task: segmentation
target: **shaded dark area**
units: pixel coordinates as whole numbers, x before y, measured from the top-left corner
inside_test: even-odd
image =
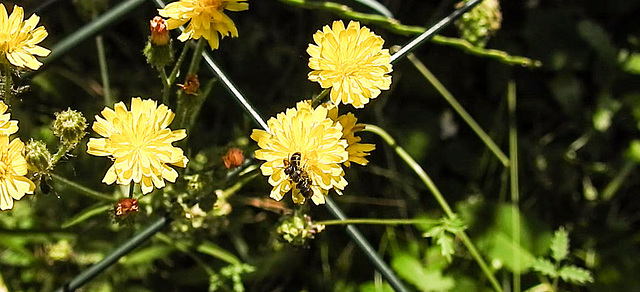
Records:
[[[568,262],[591,271],[595,282],[584,286],[561,284],[564,291],[640,291],[640,280],[635,276],[640,269],[640,200],[637,195],[640,179],[635,165],[640,153],[629,146],[639,137],[640,101],[640,2],[634,0],[608,1],[554,1],[532,0],[502,2],[502,27],[486,46],[543,62],[541,68],[524,68],[473,55],[449,46],[426,43],[413,53],[427,66],[508,155],[507,83],[511,80],[517,85],[517,122],[522,249],[534,256],[548,256],[550,236],[562,225],[569,231],[571,250]],[[157,237],[92,281],[84,291],[206,291],[211,280],[198,261],[172,244],[188,249],[222,277],[220,291],[233,291],[233,282],[219,271],[230,264],[201,251],[202,243],[210,242],[255,268],[254,272],[241,274],[246,291],[366,291],[376,276],[374,268],[339,226],[330,226],[303,247],[291,247],[277,240],[275,231],[283,216],[267,207],[270,187],[261,175],[227,200],[232,211],[227,215],[208,215],[202,228],[185,218],[176,219],[163,233],[169,242]],[[257,148],[248,137],[256,126],[219,81],[215,83],[189,136],[188,146],[181,145],[194,164],[201,165],[211,176],[199,182],[210,197],[192,195],[168,200],[160,191],[141,201],[141,212],[129,224],[115,225],[110,211],[63,230],[61,225],[98,202],[56,184],[51,193],[24,197],[11,212],[0,213],[0,274],[10,291],[50,291],[63,284],[165,212],[175,212],[176,199],[186,205],[213,204],[214,191],[234,184],[224,180],[226,173],[220,158],[231,145],[250,153]],[[356,114],[360,122],[378,125],[388,131],[419,162],[467,224],[469,233],[501,281],[511,282],[511,268],[496,242],[496,233],[510,228],[510,217],[500,217],[510,200],[508,171],[407,59],[394,63],[392,87]],[[315,31],[339,18],[330,12],[297,8],[275,0],[250,0],[249,11],[227,13],[238,26],[239,38],[225,38],[212,56],[265,119],[321,92],[318,85],[307,80],[307,48]],[[42,139],[53,149],[56,141],[49,128],[55,112],[71,107],[84,113],[90,123],[105,106],[94,38],[89,40],[23,82],[31,87],[12,108],[12,118],[19,120],[21,140]],[[377,144],[367,167],[355,165],[346,170],[349,184],[344,196],[331,195],[351,218],[415,218],[421,216],[440,218],[443,214],[435,199],[409,167],[381,139],[369,133],[361,133],[364,142]],[[131,96],[160,97],[162,88],[157,71],[149,66],[141,53],[148,36],[148,22],[157,12],[151,0],[103,33],[112,93],[116,100],[129,101]],[[405,226],[362,225],[358,228],[391,265],[402,255],[412,255],[428,271],[438,271],[456,283],[452,291],[487,291],[491,287],[460,241],[456,241],[456,254],[448,265],[430,239],[422,237],[423,229]],[[43,44],[47,49],[91,20],[91,12],[79,11],[77,1],[24,1],[16,1],[28,11],[36,11],[50,34]],[[126,194],[127,189],[100,184],[110,161],[87,155],[85,141],[54,172],[100,192]],[[450,13],[455,1],[382,1],[404,25],[427,26]],[[396,34],[375,25],[365,24],[385,39],[385,47],[406,44],[412,36]],[[542,283],[537,274],[528,269],[522,275],[522,291]],[[310,206],[306,212],[315,220],[333,219],[325,207]],[[202,65],[199,74],[201,85],[215,77]],[[43,230],[39,233],[15,235],[3,231],[19,229]],[[360,12],[372,11],[352,1],[340,1]],[[453,37],[459,35],[453,25],[441,34]],[[178,54],[182,46],[173,31],[174,45]],[[189,189],[189,182],[182,180],[174,188]],[[289,195],[280,206],[294,208]],[[111,0],[106,6],[111,7],[120,1]]]

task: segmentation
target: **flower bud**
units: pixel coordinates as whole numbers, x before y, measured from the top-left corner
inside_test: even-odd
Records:
[[[244,160],[244,158],[243,151],[240,149],[235,147],[231,147],[223,157],[222,159],[226,168],[229,169],[238,167],[242,165]]]
[[[52,155],[47,149],[46,145],[43,141],[31,139],[25,146],[25,156],[28,166],[29,171],[36,173],[46,173],[52,169],[51,161]]]
[[[188,74],[185,79],[185,83],[183,84],[178,84],[178,85],[184,92],[185,93],[191,95],[197,95],[197,92],[199,88],[200,82],[199,84],[198,76],[195,74]]]
[[[145,48],[144,48],[143,52],[147,59],[148,63],[155,67],[163,67],[168,65],[173,62],[174,56],[171,39],[167,28],[167,24],[165,20],[159,16],[155,16],[150,22],[150,36]]]
[[[309,239],[313,239],[316,234],[324,230],[325,226],[313,223],[309,215],[296,213],[289,217],[285,217],[280,223],[276,230],[281,239],[294,245],[305,245]]]
[[[165,46],[169,44],[170,38],[169,32],[167,29],[167,25],[166,20],[159,16],[155,16],[150,22],[150,29],[151,33],[150,37],[150,41],[153,45],[158,46]]]
[[[502,16],[500,9],[500,4],[498,0],[485,0],[468,12],[462,15],[455,23],[456,26],[459,30],[462,38],[479,47],[484,47],[489,38],[493,35],[501,28]],[[462,6],[464,2],[460,2],[456,6]]]
[[[56,118],[52,126],[54,135],[59,138],[63,145],[69,147],[74,147],[86,134],[85,130],[87,126],[85,117],[79,112],[69,108],[65,111],[55,113]]]

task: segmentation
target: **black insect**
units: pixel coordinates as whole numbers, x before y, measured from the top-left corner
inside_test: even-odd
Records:
[[[311,189],[312,183],[311,179],[306,172],[301,166],[301,152],[294,152],[289,159],[284,159],[284,163],[285,167],[284,171],[296,185],[296,186],[300,192],[306,199],[310,199],[313,195],[313,190]]]

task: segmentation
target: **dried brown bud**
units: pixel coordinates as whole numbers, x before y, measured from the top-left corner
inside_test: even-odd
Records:
[[[121,217],[126,216],[132,213],[138,212],[139,210],[138,204],[138,200],[134,198],[126,198],[122,199],[116,204],[115,209],[115,214],[117,217]]]
[[[228,169],[237,167],[241,166],[244,160],[244,158],[243,151],[238,148],[234,147],[229,149],[224,157],[222,158],[225,166]]]
[[[168,44],[170,39],[169,30],[168,32],[167,25],[166,20],[165,20],[159,16],[155,16],[150,22],[150,27],[151,35],[150,40],[153,45],[160,46],[164,46]]]
[[[183,84],[178,84],[178,85],[184,92],[184,93],[192,95],[196,95],[199,88],[200,82],[199,84],[198,76],[195,74],[188,74],[185,79],[185,83]]]

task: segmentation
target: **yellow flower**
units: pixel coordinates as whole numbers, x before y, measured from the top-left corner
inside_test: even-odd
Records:
[[[256,151],[255,158],[267,161],[261,165],[262,174],[269,177],[269,182],[273,187],[270,196],[277,201],[281,200],[287,192],[293,189],[292,198],[295,203],[304,204],[306,199],[289,175],[285,174],[285,160],[290,161],[293,153],[300,153],[300,168],[310,178],[311,199],[316,205],[325,203],[324,197],[330,189],[335,189],[339,195],[347,184],[341,164],[348,159],[347,146],[347,141],[342,138],[342,127],[327,117],[328,111],[326,107],[311,108],[307,102],[299,102],[296,108],[291,108],[268,120],[269,132],[254,129],[251,138],[256,141],[261,149]]]
[[[377,97],[382,90],[388,90],[391,83],[391,75],[385,75],[391,72],[390,55],[388,49],[382,49],[384,41],[381,37],[375,34],[365,27],[361,28],[359,22],[351,21],[346,29],[342,21],[334,21],[332,27],[324,26],[322,31],[318,31],[312,36],[316,44],[310,44],[307,50],[310,57],[308,66],[313,70],[308,76],[309,80],[317,82],[324,88],[331,88],[330,97],[333,103],[337,105],[341,102],[345,104],[351,104],[356,108],[361,108],[372,99]]]
[[[36,45],[46,38],[48,34],[44,27],[36,27],[39,21],[39,17],[33,13],[28,20],[23,21],[24,13],[22,8],[14,4],[13,11],[9,17],[4,4],[0,4],[0,53],[5,60],[0,60],[3,63],[7,61],[16,66],[22,68],[28,68],[34,70],[38,69],[43,64],[34,57],[34,55],[43,57],[49,55],[50,50]]]
[[[13,209],[13,200],[20,200],[26,194],[33,194],[36,185],[30,180],[25,177],[27,173],[27,163],[23,155],[24,145],[18,138],[14,139],[9,143],[9,137],[3,134],[0,138],[0,210],[4,210]]]
[[[357,119],[353,113],[349,113],[339,116],[336,120],[343,128],[343,139],[346,139],[348,146],[346,149],[349,155],[348,161],[344,162],[345,166],[350,167],[350,161],[364,166],[368,164],[368,160],[364,157],[369,155],[369,152],[375,150],[375,144],[370,144],[358,143],[361,141],[361,137],[355,136],[355,132],[362,130],[364,126],[360,124],[357,124]]]
[[[12,120],[10,120],[10,114],[5,112],[7,111],[8,107],[4,102],[0,101],[0,135],[4,135],[8,136],[17,132],[18,130],[18,121]]]
[[[96,120],[92,127],[95,132],[106,138],[91,138],[87,145],[89,154],[99,156],[109,156],[114,160],[114,164],[109,168],[103,180],[107,184],[115,183],[126,185],[132,182],[140,183],[143,194],[151,192],[154,187],[159,189],[165,186],[164,180],[175,182],[178,174],[170,165],[185,167],[188,161],[180,148],[174,147],[172,143],[183,139],[187,136],[185,129],[173,131],[167,128],[174,118],[174,113],[164,105],[157,106],[156,101],[150,99],[132,98],[130,111],[129,112],[123,102],[116,103],[114,110],[106,108],[101,112],[104,118],[96,115]]]
[[[233,21],[223,12],[225,9],[231,11],[242,11],[248,9],[248,3],[240,3],[248,0],[182,0],[168,4],[164,9],[158,9],[160,16],[169,18],[167,21],[168,28],[171,30],[190,22],[178,39],[183,42],[189,39],[198,39],[203,36],[208,42],[212,49],[217,49],[219,45],[219,40],[218,33],[224,37],[226,36],[237,37],[238,33],[237,29]]]

